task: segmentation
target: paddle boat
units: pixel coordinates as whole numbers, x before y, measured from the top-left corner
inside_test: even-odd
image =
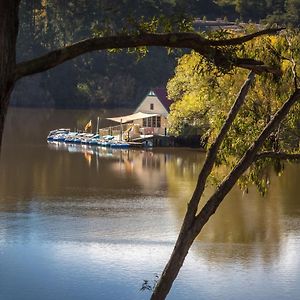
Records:
[[[67,143],[73,143],[74,140],[78,134],[78,132],[69,132],[66,136],[64,142]]]
[[[89,141],[96,135],[92,133],[86,133],[82,136],[81,137],[81,143],[84,144],[89,144]]]
[[[62,128],[61,129],[51,130],[48,135],[47,137],[47,141],[63,141],[68,133],[70,132],[70,129]]]
[[[129,143],[121,141],[118,141],[111,143],[110,147],[112,148],[125,149],[129,148],[130,144],[129,146]]]
[[[100,142],[100,138],[99,134],[95,134],[88,142],[89,145],[98,145],[99,140]]]

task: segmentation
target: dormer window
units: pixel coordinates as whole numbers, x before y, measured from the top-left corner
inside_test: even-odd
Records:
[[[150,105],[150,110],[154,110],[154,104],[152,102]]]

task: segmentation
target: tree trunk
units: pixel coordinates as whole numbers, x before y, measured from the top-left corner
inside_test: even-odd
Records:
[[[197,234],[194,230],[185,229],[184,225],[180,234],[178,238],[170,258],[164,270],[156,287],[155,288],[151,297],[151,300],[164,300],[167,296],[182,266],[191,246],[196,238]]]
[[[229,112],[225,122],[213,144],[211,146],[207,154],[205,162],[199,175],[197,184],[193,195],[189,203],[182,227],[172,254],[168,263],[165,268],[159,281],[153,292],[151,300],[156,300],[165,299],[172,286],[173,282],[177,276],[180,269],[184,262],[186,256],[194,240],[199,233],[201,229],[195,230],[195,226],[196,216],[200,199],[201,199],[208,177],[211,172],[215,162],[219,148],[241,107],[242,107],[255,76],[254,72],[250,72]],[[204,223],[201,228],[204,226]]]
[[[0,150],[1,148],[2,138],[4,126],[5,118],[9,102],[9,98],[14,86],[15,80],[15,75],[14,75],[16,64],[16,44],[18,29],[18,12],[19,0],[0,0]]]
[[[291,108],[300,98],[300,89],[296,89],[294,93],[289,98],[276,113],[263,130],[259,136],[248,149],[240,160],[218,187],[214,194],[209,199],[197,216],[187,214],[179,236],[170,258],[157,285],[154,290],[152,295],[151,300],[164,300],[167,296],[171,288],[173,283],[176,278],[188,252],[193,242],[209,219],[215,212],[220,204],[221,203],[237,181],[248,168],[256,158],[257,153],[271,133],[277,128],[289,112]],[[196,194],[199,187],[197,185],[195,192]]]

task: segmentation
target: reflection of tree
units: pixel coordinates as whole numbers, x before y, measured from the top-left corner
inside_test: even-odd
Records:
[[[16,147],[7,145],[3,147],[0,174],[0,209],[7,211],[31,211],[32,199],[37,202],[50,201],[74,201],[93,198],[100,199],[118,198],[122,199],[145,195],[154,195],[165,191],[165,154],[154,155],[151,151],[137,150],[113,150],[108,148],[72,146],[71,152],[68,152],[69,146],[61,147],[51,146],[60,151],[55,151],[46,145],[42,146],[24,146]],[[65,213],[74,213],[73,210]],[[23,208],[19,209],[21,204]]]
[[[203,230],[202,234],[198,238],[199,243],[193,249],[197,249],[198,253],[206,256],[214,261],[222,260],[234,257],[241,260],[250,261],[260,256],[265,263],[271,263],[278,256],[281,246],[284,241],[285,224],[283,212],[288,211],[288,215],[295,214],[295,207],[299,206],[297,203],[297,180],[299,172],[299,166],[291,165],[286,171],[280,181],[275,175],[272,176],[271,187],[266,197],[261,197],[254,188],[251,188],[249,194],[244,194],[237,186],[229,195],[229,199],[222,204],[218,213],[211,218],[210,222]],[[197,172],[194,171],[193,162],[181,160],[177,158],[167,164],[167,173],[170,199],[175,212],[177,216],[177,226],[179,227],[185,212],[187,203],[193,191]],[[201,165],[201,161],[196,167],[198,169]],[[180,185],[176,184],[180,181]],[[208,192],[212,192],[213,188]],[[206,248],[210,249],[208,252]]]
[[[285,164],[285,170],[281,179],[276,181],[276,184],[280,190],[282,197],[282,203],[283,213],[289,216],[299,217],[300,213],[299,203],[299,183],[300,165],[296,163],[292,164]]]
[[[175,202],[179,205],[182,212],[186,211],[186,203],[190,198],[195,186],[196,177],[199,171],[203,164],[204,154],[197,151],[185,151],[178,149],[174,155],[167,161],[166,166],[167,178],[169,187],[168,192],[170,197],[176,199],[181,199]]]
[[[124,174],[132,174],[136,179],[145,192],[160,191],[165,185],[165,153],[155,154],[151,151],[137,150],[127,150],[127,155],[123,156],[123,168]]]

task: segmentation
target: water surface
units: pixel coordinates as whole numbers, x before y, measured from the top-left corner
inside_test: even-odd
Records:
[[[99,148],[66,146],[46,143],[45,136],[50,129],[61,127],[77,127],[100,114],[105,125],[105,116],[116,116],[119,112],[97,111],[10,109],[5,131],[0,168],[0,300],[48,299],[149,299],[149,293],[139,291],[144,279],[152,281],[163,268],[172,249],[184,214],[187,202],[193,191],[196,178],[204,158],[202,153],[192,149],[111,150]],[[300,165],[287,163],[285,172],[281,178],[272,175],[271,188],[266,198],[260,197],[252,187],[247,195],[235,188],[203,231],[191,250],[168,299],[300,299],[300,200],[299,195]]]

